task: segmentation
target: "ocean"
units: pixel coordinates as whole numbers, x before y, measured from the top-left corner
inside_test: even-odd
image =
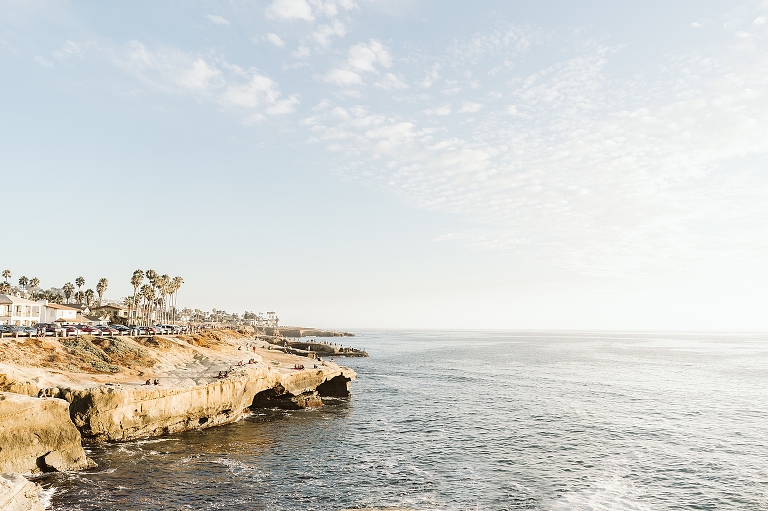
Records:
[[[768,510],[768,335],[740,334],[469,331],[363,331],[343,343],[368,350],[370,358],[336,360],[358,372],[349,399],[328,400],[323,408],[303,411],[260,411],[231,425],[155,439],[89,447],[89,454],[100,466],[90,472],[44,475],[37,479],[44,487],[50,510],[333,510],[374,506],[451,510]]]

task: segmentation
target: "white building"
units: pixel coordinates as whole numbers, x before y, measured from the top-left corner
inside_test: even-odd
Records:
[[[42,311],[44,307],[44,303],[36,302],[23,298],[11,295],[0,294],[0,324],[14,325],[19,326],[32,326],[40,321]]]
[[[76,322],[78,313],[78,309],[59,304],[51,303],[43,305],[43,310],[40,316],[40,322],[45,323],[63,322],[72,323]]]

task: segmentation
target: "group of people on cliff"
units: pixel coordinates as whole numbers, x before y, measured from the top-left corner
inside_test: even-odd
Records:
[[[50,397],[52,398],[54,397],[54,393],[52,389],[46,388],[44,389],[40,389],[37,395],[38,398],[45,399]]]

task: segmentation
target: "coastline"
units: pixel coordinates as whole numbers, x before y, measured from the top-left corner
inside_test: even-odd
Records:
[[[355,371],[319,357],[293,354],[265,341],[227,330],[219,330],[199,334],[126,338],[101,338],[82,336],[75,338],[3,339],[0,368],[0,472],[31,474],[47,471],[80,470],[94,466],[82,451],[82,443],[116,442],[161,436],[189,430],[205,429],[234,422],[251,408],[297,409],[322,406],[322,396],[344,397],[349,395],[350,382],[356,377]],[[20,421],[14,418],[20,406],[37,419]],[[68,431],[68,435],[40,434],[45,429],[52,431]],[[54,419],[50,410],[57,410]],[[50,397],[37,398],[42,393]]]

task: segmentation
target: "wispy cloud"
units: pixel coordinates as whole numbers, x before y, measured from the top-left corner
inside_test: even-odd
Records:
[[[374,84],[377,87],[381,88],[385,90],[400,90],[407,89],[410,87],[401,76],[397,76],[392,73],[386,73],[383,78]]]
[[[298,46],[283,67],[299,78],[290,92],[283,92],[273,73],[231,62],[218,49],[196,52],[135,41],[105,49],[88,42],[67,41],[48,55],[29,56],[45,67],[75,65],[97,50],[123,71],[162,93],[186,95],[222,108],[241,112],[246,125],[302,111],[304,101],[319,106],[301,116],[310,141],[331,150],[334,166],[347,178],[386,189],[416,207],[458,214],[478,227],[461,231],[453,227],[450,238],[478,249],[535,250],[553,262],[587,273],[642,274],[651,267],[682,267],[699,270],[716,261],[755,260],[765,253],[768,185],[762,171],[768,154],[768,91],[765,72],[768,67],[768,40],[764,11],[730,17],[725,23],[702,19],[700,30],[711,30],[717,41],[697,52],[669,53],[659,65],[640,67],[631,77],[614,72],[612,64],[624,58],[623,49],[603,46],[581,33],[558,34],[500,23],[437,49],[405,49],[396,42],[366,38],[340,49],[337,40],[354,27],[341,13],[357,9],[354,3],[299,0],[275,0],[266,7],[271,25],[297,19]],[[277,33],[267,33],[263,39],[280,49],[287,45]]]
[[[346,61],[342,67],[330,70],[323,78],[325,82],[343,86],[363,85],[362,73],[371,73],[378,74],[377,66],[389,67],[393,64],[387,48],[378,41],[373,39],[366,43],[359,43],[349,48]],[[396,76],[393,75],[387,79],[391,81],[390,88],[395,84],[403,84]],[[381,86],[387,82],[380,82]]]
[[[321,46],[328,47],[331,43],[331,39],[333,36],[342,37],[346,34],[346,29],[344,25],[336,19],[330,24],[324,24],[319,26],[312,34],[313,39]]]
[[[230,25],[230,22],[225,18],[221,16],[209,14],[205,16],[213,23],[222,26],[226,26]]]
[[[293,19],[300,19],[308,21],[313,21],[315,17],[312,12],[310,4],[305,0],[274,0],[266,10],[266,14],[268,18],[275,18],[288,20]]]
[[[452,111],[451,105],[447,103],[445,104],[428,109],[424,110],[425,115],[431,115],[444,116],[449,115]]]
[[[333,69],[326,74],[323,79],[326,82],[342,86],[358,85],[362,84],[362,77],[356,72],[344,69]]]
[[[465,101],[458,113],[475,113],[481,110],[483,106],[483,104],[470,101]]]
[[[273,33],[269,33],[265,35],[265,39],[276,47],[283,48],[285,47],[285,42],[276,34]]]
[[[294,112],[296,107],[300,103],[298,94],[294,94],[286,98],[282,98],[278,84],[270,77],[254,69],[249,70],[228,62],[218,55],[201,55],[183,51],[170,47],[151,49],[137,41],[131,41],[126,47],[114,49],[112,61],[120,68],[165,93],[191,94],[199,99],[213,102],[220,105],[242,109],[246,118],[246,124],[262,120],[265,115],[281,115]]]
[[[451,105],[428,95],[411,101],[428,104],[423,110],[399,113],[376,103],[361,104],[355,109],[346,108],[347,117],[320,112],[306,121],[314,137],[348,158],[344,174],[386,188],[415,205],[464,215],[487,227],[453,236],[478,248],[537,249],[559,264],[587,273],[641,274],[652,267],[684,267],[693,272],[737,257],[726,243],[728,226],[754,219],[768,219],[768,204],[758,198],[768,191],[766,180],[745,168],[751,155],[763,157],[768,153],[768,137],[759,127],[768,126],[768,97],[763,70],[768,68],[766,40],[749,31],[733,29],[726,36],[742,42],[716,55],[674,55],[662,69],[647,70],[646,76],[618,80],[605,70],[610,60],[622,58],[622,52],[586,41],[575,47],[572,56],[532,72],[515,74],[514,59],[499,66],[499,60],[521,55],[550,40],[528,29],[496,30],[454,43],[445,54],[418,66],[432,70],[419,84],[429,89],[438,78],[438,70],[450,68],[456,76],[445,90],[462,98],[458,112],[474,114],[476,121],[469,129],[441,121],[452,112]],[[344,68],[348,76],[333,82],[340,85],[361,84],[363,73],[376,71],[377,54],[368,46],[349,58]],[[504,94],[487,94],[471,86],[471,70],[477,72],[484,66],[497,72],[508,88]],[[733,239],[741,261],[766,253],[768,239],[744,231]],[[390,67],[394,62],[388,49],[384,60]],[[767,226],[760,220],[755,226],[765,232]]]

